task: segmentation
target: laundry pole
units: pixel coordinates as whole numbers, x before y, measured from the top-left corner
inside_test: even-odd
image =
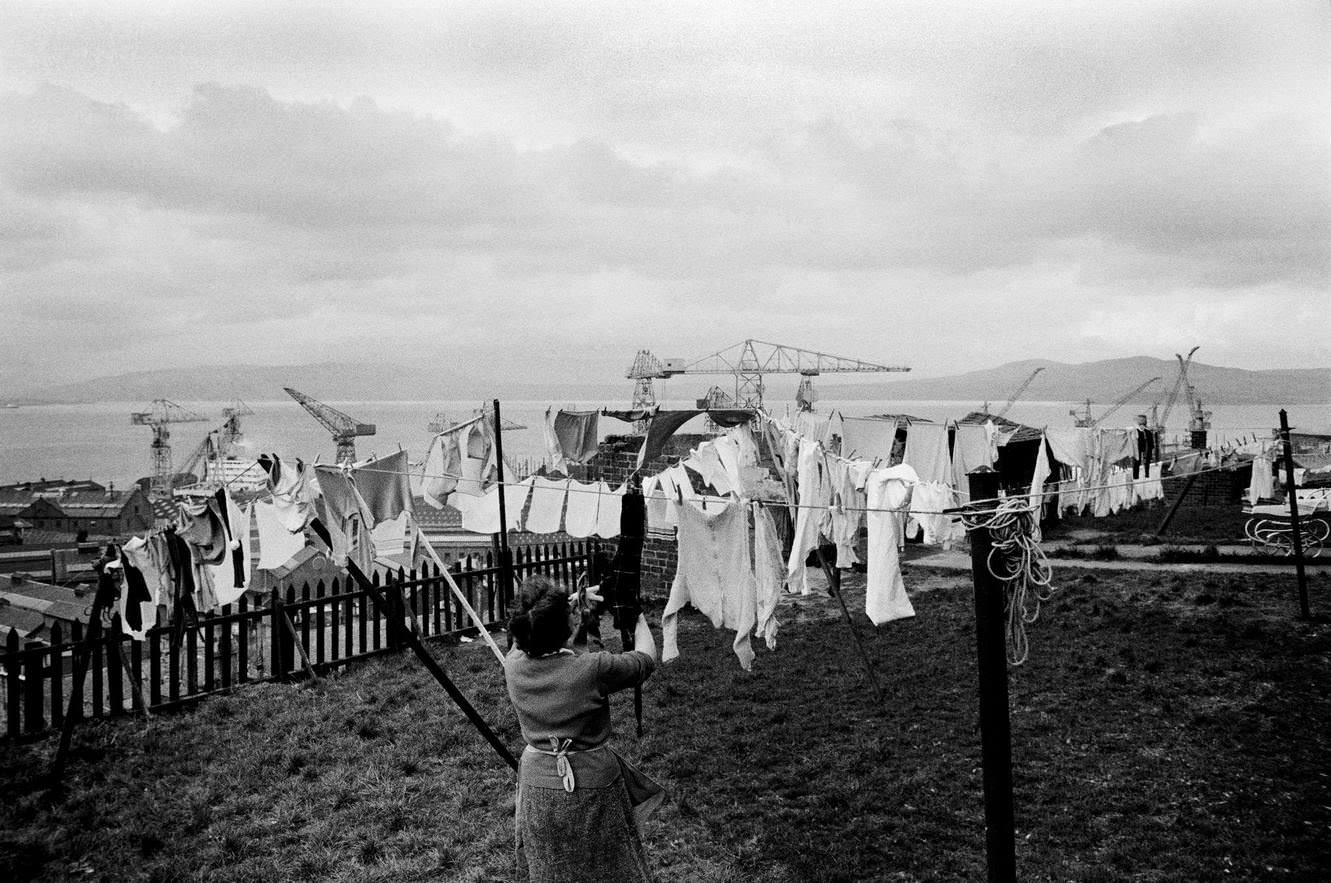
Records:
[[[496,397],[493,401],[494,428],[496,448],[499,516],[500,528],[499,540],[501,603],[502,609],[507,609],[512,602],[514,589],[511,552],[508,542],[508,527],[506,505],[504,461],[502,438],[502,424],[500,401]]]

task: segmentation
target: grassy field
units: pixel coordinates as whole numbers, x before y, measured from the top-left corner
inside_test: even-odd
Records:
[[[1331,722],[1331,625],[1293,619],[1292,579],[1097,572],[1058,567],[1060,593],[1031,628],[1032,658],[1010,676],[1019,870],[1022,881],[1326,880],[1331,865],[1331,768],[1325,735]],[[368,663],[318,686],[263,685],[207,702],[194,713],[82,727],[77,734],[64,796],[48,799],[35,785],[54,743],[0,748],[0,880],[512,880],[512,775],[411,657]],[[983,880],[983,833],[970,583],[966,576],[914,569],[908,575],[918,616],[874,630],[857,615],[886,694],[876,705],[834,604],[812,597],[785,606],[778,650],[761,652],[752,674],[739,670],[725,636],[694,615],[681,628],[682,658],[659,672],[646,689],[646,736],[633,738],[630,699],[616,701],[617,745],[669,788],[674,798],[644,832],[661,881]],[[520,741],[493,658],[479,644],[436,649],[441,660],[511,746]],[[1314,609],[1331,609],[1331,577],[1318,574],[1313,581]],[[861,599],[853,582],[846,590],[855,610]]]

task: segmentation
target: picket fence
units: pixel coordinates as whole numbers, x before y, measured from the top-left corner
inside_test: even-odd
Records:
[[[145,702],[152,713],[179,708],[250,683],[289,679],[306,673],[301,647],[315,673],[324,674],[352,661],[397,652],[406,646],[403,629],[414,628],[423,640],[459,639],[479,634],[437,567],[430,565],[419,571],[374,572],[370,582],[381,589],[390,609],[384,612],[348,577],[274,589],[264,602],[244,598],[186,626],[175,640],[169,627],[152,628],[142,642],[123,635],[116,622],[87,648],[84,625],[74,622],[67,633],[58,622],[51,627],[49,643],[25,643],[12,631],[0,655],[0,675],[4,682],[4,742],[33,740],[61,727],[68,708],[82,706],[84,718],[92,720],[140,713]],[[598,543],[593,539],[512,549],[512,586],[536,573],[573,585],[591,567]],[[470,604],[489,626],[504,622],[511,598],[495,552],[486,552],[483,567],[470,557],[450,565],[449,571]],[[91,652],[86,678],[75,682],[77,653]]]

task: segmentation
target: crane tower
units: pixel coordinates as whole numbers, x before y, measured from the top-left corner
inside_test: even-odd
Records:
[[[355,445],[354,441],[356,437],[374,435],[376,431],[376,425],[361,423],[348,415],[328,405],[291,388],[284,388],[285,391],[330,432],[336,444],[336,463],[341,464],[352,464],[355,460]]]
[[[171,498],[173,475],[169,424],[204,421],[208,419],[167,399],[155,399],[149,411],[131,413],[131,425],[149,425],[153,431],[153,439],[151,443],[151,470],[150,499],[155,500]]]

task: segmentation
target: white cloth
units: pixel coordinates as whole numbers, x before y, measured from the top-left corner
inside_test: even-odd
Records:
[[[226,497],[228,532],[228,548],[225,559],[217,565],[204,565],[209,569],[217,606],[233,603],[243,595],[250,581],[251,573],[250,540],[251,509],[242,510],[229,493]],[[238,586],[232,555],[238,547],[242,557],[241,581]]]
[[[568,474],[568,464],[554,425],[556,413],[552,407],[547,409],[542,427],[547,450],[550,458],[552,471],[556,471]]]
[[[462,526],[465,531],[486,534],[496,534],[501,530],[499,506],[500,485],[496,484],[479,497],[458,494],[453,504],[462,512]],[[529,478],[518,484],[503,487],[506,526],[510,531],[517,528],[521,512],[531,488],[531,479]]]
[[[751,646],[751,635],[756,622],[756,585],[750,563],[747,507],[737,502],[705,513],[691,502],[676,504],[679,529],[679,560],[662,621],[662,662],[668,662],[678,657],[678,612],[689,603],[711,620],[714,627],[735,629],[734,651],[743,669],[750,671],[755,654]]]
[[[890,463],[899,423],[896,419],[846,417],[843,421],[843,438],[841,455],[845,457]]]
[[[601,482],[597,484],[601,491],[598,500],[597,525],[594,533],[603,538],[612,538],[620,535],[623,498],[627,487],[623,485],[612,491],[607,483]]]
[[[719,494],[724,495],[738,489],[738,475],[734,476],[734,481],[723,463],[714,441],[709,441],[699,445],[682,464],[698,473],[706,483],[712,486]]]
[[[372,538],[377,556],[381,555],[396,556],[407,550],[407,534],[410,517],[409,513],[403,512],[395,518],[387,519],[375,525],[371,531]]]
[[[798,507],[791,550],[787,564],[787,583],[790,590],[805,595],[810,594],[805,563],[808,553],[817,546],[820,524],[828,514],[831,490],[823,459],[823,450],[818,442],[808,438],[800,440],[798,459]]]
[[[278,480],[273,482],[270,476],[269,484],[272,495],[272,501],[287,530],[293,532],[303,529],[313,515],[312,502],[317,493],[317,485],[311,487],[313,480],[312,470],[306,468],[300,460],[282,462],[276,455],[270,455],[277,464]]]
[[[1250,484],[1247,494],[1247,498],[1250,504],[1254,505],[1263,499],[1271,498],[1274,493],[1274,480],[1272,463],[1264,454],[1253,458]]]
[[[922,542],[928,545],[941,545],[944,549],[949,548],[964,536],[964,530],[957,516],[938,514],[958,505],[957,492],[944,482],[926,482],[917,484],[912,491],[907,536],[914,536],[918,530],[922,535]]]
[[[952,468],[948,445],[948,431],[946,425],[930,423],[912,423],[907,430],[907,437],[903,457],[903,464],[911,466],[921,481],[935,481],[948,482],[952,481]]]
[[[287,529],[278,508],[269,502],[259,501],[254,505],[254,514],[258,530],[259,550],[258,569],[273,570],[282,567],[305,547],[305,535],[300,531],[293,533]]]
[[[864,514],[865,495],[857,484],[857,471],[859,472],[858,483],[862,487],[863,477],[873,465],[867,460],[858,460],[858,470],[849,462],[839,459],[831,459],[828,464],[830,474],[832,501],[830,512],[831,518],[831,534],[829,538],[836,544],[836,567],[845,569],[860,561],[855,550]]]
[[[956,427],[952,453],[953,468],[952,472],[953,484],[957,490],[962,501],[969,501],[969,473],[981,467],[993,467],[997,457],[997,432],[992,420],[984,424],[960,424]]]
[[[899,557],[904,511],[910,502],[912,489],[918,480],[913,467],[903,465],[879,469],[869,473],[864,483],[869,511],[867,515],[868,537],[865,611],[875,626],[896,619],[914,616],[914,610],[906,591],[901,573]],[[884,509],[901,509],[902,512],[876,511]]]
[[[756,621],[755,634],[766,642],[768,649],[775,649],[779,624],[776,618],[776,610],[785,582],[785,563],[783,558],[781,541],[772,515],[767,506],[754,502],[752,506],[754,529],[754,576],[756,596]]]
[[[569,483],[567,506],[565,517],[565,532],[575,538],[587,538],[597,531],[598,524],[598,509],[601,491],[609,489],[604,482],[590,483],[585,484],[574,480]]]
[[[524,529],[534,533],[555,533],[560,529],[569,480],[551,480],[541,476],[535,476],[532,480],[530,507],[526,517]]]
[[[1036,507],[1036,515],[1038,520],[1043,507],[1043,492],[1045,483],[1052,473],[1047,444],[1043,435],[1039,442],[1039,447],[1029,491],[1031,498],[1031,505]]]

